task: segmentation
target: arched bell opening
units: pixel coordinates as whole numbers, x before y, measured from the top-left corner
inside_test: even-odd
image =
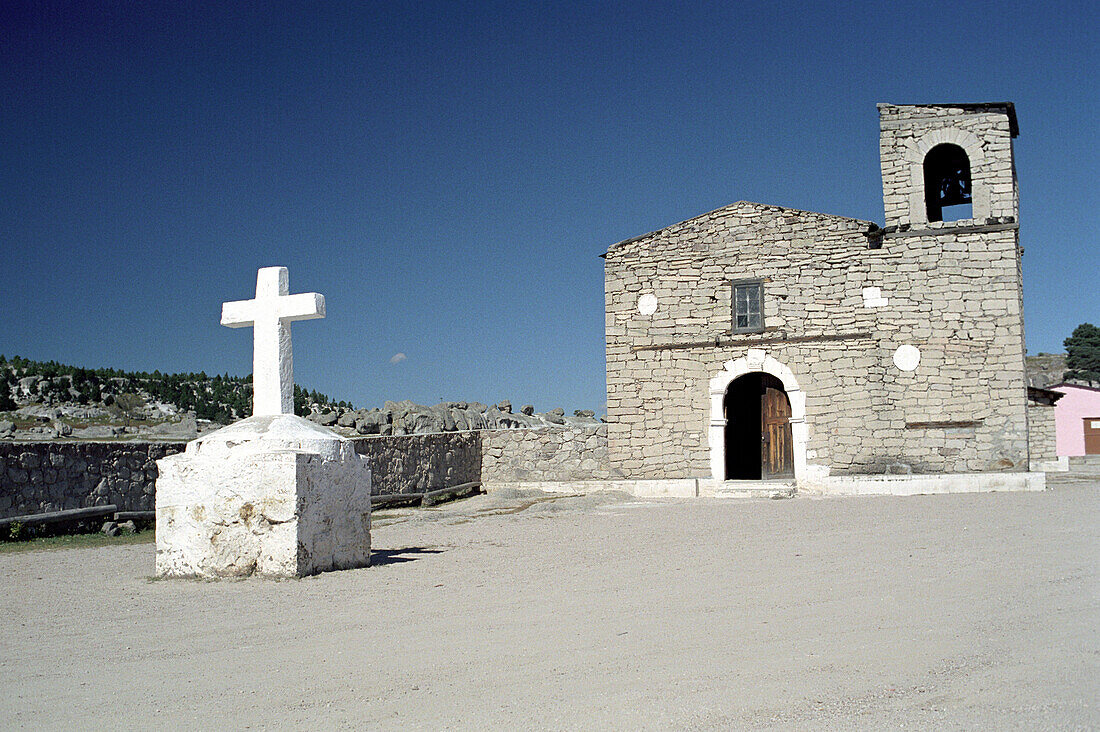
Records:
[[[973,218],[971,167],[969,157],[963,148],[955,144],[941,143],[932,148],[925,157],[923,163],[924,187],[928,222],[955,221]]]

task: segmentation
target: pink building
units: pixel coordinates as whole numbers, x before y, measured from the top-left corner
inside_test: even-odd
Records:
[[[1100,454],[1100,388],[1067,383],[1063,383],[1046,388],[1066,395],[1057,401],[1055,407],[1057,456],[1079,456],[1089,454]]]

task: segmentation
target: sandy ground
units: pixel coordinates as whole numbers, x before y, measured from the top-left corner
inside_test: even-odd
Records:
[[[0,555],[0,727],[56,728],[715,729],[744,728],[879,728],[1066,729],[1100,728],[1100,484],[1075,484],[1044,492],[889,498],[644,502],[613,494],[535,502],[520,496],[483,496],[431,510],[375,514],[376,566],[293,581],[154,581],[152,545]]]

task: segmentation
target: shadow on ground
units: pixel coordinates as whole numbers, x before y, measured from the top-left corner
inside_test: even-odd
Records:
[[[379,566],[409,562],[418,560],[421,555],[442,553],[442,549],[433,549],[422,547],[407,547],[398,549],[383,549],[385,550],[372,549],[370,557],[370,566]]]

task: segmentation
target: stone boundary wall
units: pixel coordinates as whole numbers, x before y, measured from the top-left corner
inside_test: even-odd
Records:
[[[474,431],[464,431],[392,436],[377,436],[350,438],[358,454],[367,457],[372,473],[372,494],[418,493],[480,480],[482,464],[481,433]]]
[[[621,479],[621,474],[609,466],[606,425],[593,428],[519,429],[350,438],[358,454],[367,456],[372,473],[372,494],[418,493],[468,483],[568,482]],[[158,475],[155,461],[167,455],[182,452],[186,443],[86,442],[0,442],[0,518],[115,503],[123,511],[154,510],[154,483]]]
[[[1053,460],[1057,459],[1056,438],[1055,407],[1051,405],[1028,404],[1028,416],[1030,455],[1032,461]]]
[[[605,424],[593,428],[539,429],[494,431],[482,433],[481,481],[488,483],[519,482],[560,482],[594,480],[611,480],[624,477],[621,472],[611,467],[608,455],[607,428]]]
[[[154,510],[154,487],[157,476],[156,460],[170,454],[181,452],[185,443],[89,442],[52,442],[0,442],[0,518],[78,508],[112,504],[125,511]]]

